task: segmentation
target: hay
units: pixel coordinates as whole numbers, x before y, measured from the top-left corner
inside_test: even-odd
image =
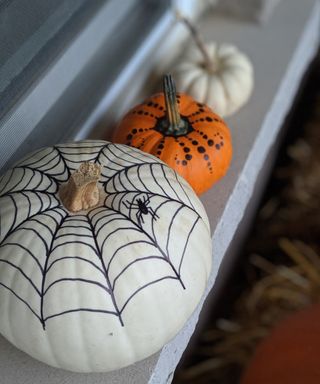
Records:
[[[250,261],[253,266],[263,272],[264,276],[256,281],[252,288],[245,291],[235,303],[232,319],[218,319],[213,326],[206,329],[202,334],[197,350],[197,355],[202,358],[200,362],[187,367],[179,372],[177,378],[180,382],[207,383],[223,383],[230,371],[239,372],[248,362],[258,342],[266,336],[274,325],[285,316],[307,306],[313,302],[320,301],[320,255],[315,253],[314,249],[299,241],[291,241],[286,238],[281,238],[278,245],[284,252],[292,262],[288,265],[275,265],[259,255],[252,255]],[[225,381],[230,383],[235,381]]]

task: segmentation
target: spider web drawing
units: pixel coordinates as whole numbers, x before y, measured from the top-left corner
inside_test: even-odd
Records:
[[[5,174],[0,180],[0,291],[7,291],[23,304],[39,321],[45,331],[48,320],[76,312],[94,312],[117,317],[121,326],[125,325],[123,314],[133,300],[143,291],[166,280],[176,281],[183,291],[187,288],[182,276],[183,263],[196,227],[203,221],[195,202],[187,187],[172,170],[149,155],[132,148],[99,141],[88,141],[40,150],[23,160]],[[59,186],[67,181],[73,171],[85,160],[103,165],[100,187],[105,193],[103,204],[86,212],[71,214],[63,207],[58,196]],[[184,224],[181,231],[182,220]]]

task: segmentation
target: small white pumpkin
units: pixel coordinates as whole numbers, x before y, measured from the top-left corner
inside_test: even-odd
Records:
[[[14,345],[35,358],[52,366],[80,372],[107,371],[127,366],[156,352],[181,329],[201,299],[211,268],[211,240],[208,220],[204,208],[189,185],[170,168],[156,158],[133,148],[101,141],[84,141],[42,149],[32,154],[7,171],[0,180],[0,332]]]
[[[179,18],[188,26],[197,45],[190,45],[183,54],[176,65],[173,70],[177,88],[181,92],[187,93],[197,100],[210,106],[215,112],[221,116],[226,117],[231,115],[238,111],[250,98],[253,88],[254,83],[253,74],[253,67],[248,57],[235,46],[230,44],[224,43],[218,44],[214,42],[209,42],[204,44],[197,31],[190,21],[180,16]]]

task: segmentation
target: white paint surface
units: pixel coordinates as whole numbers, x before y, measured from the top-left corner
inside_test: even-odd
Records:
[[[233,43],[250,56],[255,69],[255,88],[251,99],[246,107],[227,121],[233,133],[234,155],[231,169],[225,178],[202,197],[210,219],[213,233],[213,267],[207,291],[214,295],[213,285],[221,262],[239,224],[250,199],[258,174],[275,140],[293,100],[301,79],[317,49],[319,40],[319,3],[313,0],[283,0],[266,25],[261,26],[231,19],[225,19],[209,16],[201,23],[202,34],[208,39]],[[172,373],[181,357],[195,328],[202,305],[201,303],[187,324],[172,341],[165,346],[162,351],[141,362],[121,370],[105,374],[75,374],[49,367],[32,359],[12,346],[4,339],[0,337],[0,380],[1,384],[117,384],[155,384],[170,383],[173,377]]]

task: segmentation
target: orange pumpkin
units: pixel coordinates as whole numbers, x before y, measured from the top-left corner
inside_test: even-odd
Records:
[[[319,359],[320,341],[320,305],[316,304],[307,309],[298,312],[285,319],[277,325],[271,333],[258,347],[241,380],[241,384],[320,384],[320,363]]]
[[[231,134],[225,122],[207,106],[196,101],[188,95],[176,93],[175,86],[171,76],[164,75],[164,92],[152,96],[143,103],[134,107],[126,114],[114,133],[113,141],[133,146],[154,155],[169,165],[188,181],[198,195],[203,193],[225,174],[231,162],[232,153]]]

